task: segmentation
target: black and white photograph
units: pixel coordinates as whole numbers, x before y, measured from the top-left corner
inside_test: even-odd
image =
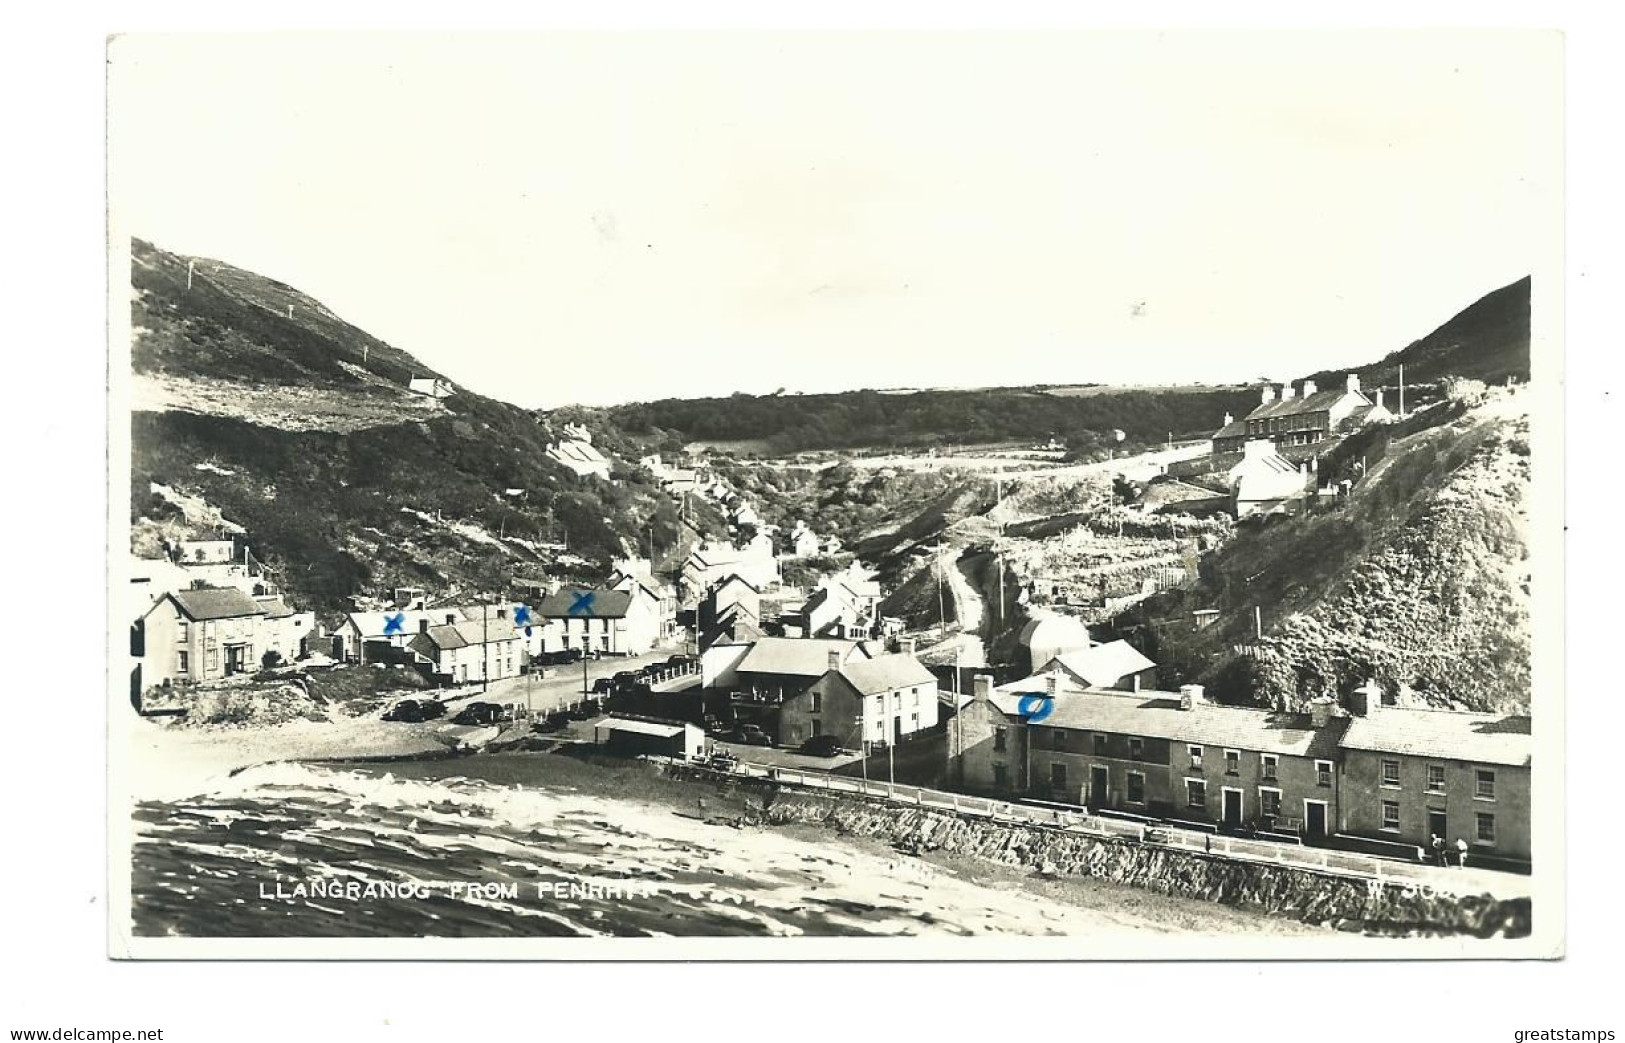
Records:
[[[911,958],[1552,957],[1563,938],[1561,491],[1561,46],[1550,32],[1098,32],[121,35],[107,41],[110,343],[110,951],[119,957],[401,955],[520,958],[838,958],[844,951]]]

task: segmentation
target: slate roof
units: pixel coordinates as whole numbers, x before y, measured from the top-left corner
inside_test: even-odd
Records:
[[[1327,411],[1347,394],[1358,394],[1340,387],[1317,392],[1309,397],[1300,396],[1289,399],[1277,399],[1270,403],[1262,404],[1246,416],[1245,420],[1254,420],[1299,415],[1312,412]]]
[[[829,671],[828,654],[833,650],[841,653],[843,662],[857,656],[868,657],[858,642],[849,640],[784,638],[766,637],[754,643],[735,669],[742,673],[777,674],[817,678]]]
[[[1349,719],[1334,717],[1324,729],[1312,729],[1309,715],[1228,706],[1198,701],[1189,711],[1180,709],[1179,694],[1149,690],[1133,693],[1082,688],[1062,683],[1053,710],[1039,726],[1161,739],[1206,746],[1332,760]],[[1046,678],[1037,676],[997,688],[990,701],[1008,716],[1017,717],[1022,693],[1046,691]]]
[[[845,664],[836,672],[862,695],[871,695],[919,685],[929,685],[934,692],[936,685],[936,676],[910,654],[888,653],[869,659],[855,659]]]
[[[1152,668],[1156,665],[1126,641],[1118,640],[1089,648],[1061,654],[1051,660],[1088,685],[1098,687],[1110,686],[1126,675]]]
[[[1247,418],[1243,417],[1222,427],[1210,437],[1214,439],[1238,438],[1247,434]]]
[[[559,592],[542,599],[536,609],[536,614],[545,618],[567,618],[573,616],[581,618],[624,618],[632,599],[631,593],[600,588],[564,587]],[[583,603],[578,599],[590,594],[590,601]]]
[[[1527,716],[1466,713],[1455,711],[1382,707],[1369,716],[1353,718],[1340,746],[1347,749],[1512,766],[1530,766],[1532,745],[1531,718]]]
[[[516,640],[518,636],[512,627],[489,626],[479,621],[464,620],[451,624],[431,625],[425,634],[418,636],[425,637],[440,650],[446,650]],[[503,622],[493,618],[491,624]]]
[[[237,588],[195,588],[173,592],[170,596],[190,620],[199,621],[265,615],[265,607]]]

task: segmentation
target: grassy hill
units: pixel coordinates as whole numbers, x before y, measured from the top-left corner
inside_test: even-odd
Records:
[[[1424,337],[1378,361],[1352,370],[1360,375],[1364,387],[1397,386],[1399,365],[1404,364],[1406,383],[1436,383],[1450,376],[1496,384],[1504,383],[1509,376],[1525,382],[1530,378],[1531,322],[1531,279],[1527,277],[1485,295]],[[1322,387],[1336,386],[1347,370],[1334,370],[1312,375]]]
[[[1110,445],[1113,429],[1122,430],[1132,443],[1161,443],[1171,431],[1175,438],[1209,435],[1226,412],[1244,413],[1253,406],[1257,392],[1248,389],[1191,387],[1174,389],[1090,389],[1091,394],[1053,394],[1043,388],[1004,388],[886,393],[871,390],[809,395],[733,395],[726,398],[657,401],[612,407],[605,412],[622,430],[675,446],[692,441],[761,444],[771,455],[827,449],[908,447],[1062,439],[1078,455]]]
[[[400,584],[458,593],[500,591],[513,576],[542,571],[595,578],[614,556],[647,546],[651,526],[657,548],[674,541],[678,506],[647,479],[623,467],[616,484],[575,475],[544,456],[554,420],[461,390],[441,404],[405,391],[412,376],[437,375],[409,355],[346,323],[319,302],[282,283],[219,262],[178,256],[137,240],[133,245],[133,360],[138,404],[133,416],[132,529],[134,544],[149,552],[159,539],[217,532],[219,515],[243,527],[255,555],[280,572],[284,586],[304,604],[331,611],[350,593],[381,594]]]

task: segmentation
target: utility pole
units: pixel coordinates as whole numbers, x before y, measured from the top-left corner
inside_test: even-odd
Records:
[[[1255,605],[1255,638],[1262,639],[1261,606]]]
[[[195,261],[188,261],[187,281],[187,290],[190,291],[193,286],[193,281],[195,266]]]
[[[1404,397],[1404,363],[1399,363],[1399,385],[1398,398],[1399,418],[1403,420],[1405,416]]]
[[[482,694],[488,692],[489,671],[490,667],[489,644],[489,625],[490,605],[481,604],[482,618],[482,671],[481,688]]]
[[[868,742],[866,733],[864,716],[861,712],[855,719],[859,731],[862,771],[866,793],[868,780],[867,769]]]

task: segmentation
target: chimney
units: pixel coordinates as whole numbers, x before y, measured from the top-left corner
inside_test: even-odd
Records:
[[[1373,678],[1352,693],[1350,701],[1350,712],[1356,716],[1363,717],[1371,717],[1379,711],[1382,703],[1382,689]]]
[[[1052,698],[1058,695],[1060,691],[1061,675],[1059,671],[1054,671],[1047,675],[1046,680],[1046,694]]]
[[[450,625],[455,623],[456,619],[456,615],[453,613],[447,613],[445,616],[445,624]]]
[[[1205,701],[1204,686],[1197,684],[1189,684],[1180,686],[1180,710],[1185,711],[1190,711],[1197,705]]]
[[[988,702],[991,696],[993,685],[992,675],[982,674],[973,675],[973,700],[977,702]]]
[[[1281,399],[1283,402],[1291,400],[1295,397],[1295,392],[1292,383],[1287,383],[1282,386],[1281,393]]]
[[[839,670],[841,666],[842,660],[841,652],[833,648],[828,651],[827,659],[828,669],[832,671]]]
[[[1346,388],[1348,392],[1353,393],[1360,391],[1360,380],[1357,374],[1353,373],[1349,373],[1346,377]]]
[[[1227,427],[1234,423],[1234,416],[1228,412],[1224,414],[1224,421],[1222,426]]]
[[[1310,701],[1309,708],[1312,728],[1318,730],[1327,727],[1330,722],[1335,701],[1331,697],[1323,696]]]
[[[1380,409],[1385,408],[1383,399],[1384,395],[1384,389],[1378,388],[1376,391],[1375,406]]]
[[[1267,405],[1275,401],[1276,394],[1273,385],[1265,384],[1261,390],[1261,400],[1262,404]]]
[[[1302,397],[1306,399],[1313,395],[1317,392],[1317,386],[1315,381],[1306,379],[1303,383]]]
[[[499,619],[507,619],[507,611],[505,606],[496,608],[496,617]]]
[[[899,649],[902,654],[912,656],[916,653],[916,640],[911,637],[906,638],[901,638],[899,642]]]

